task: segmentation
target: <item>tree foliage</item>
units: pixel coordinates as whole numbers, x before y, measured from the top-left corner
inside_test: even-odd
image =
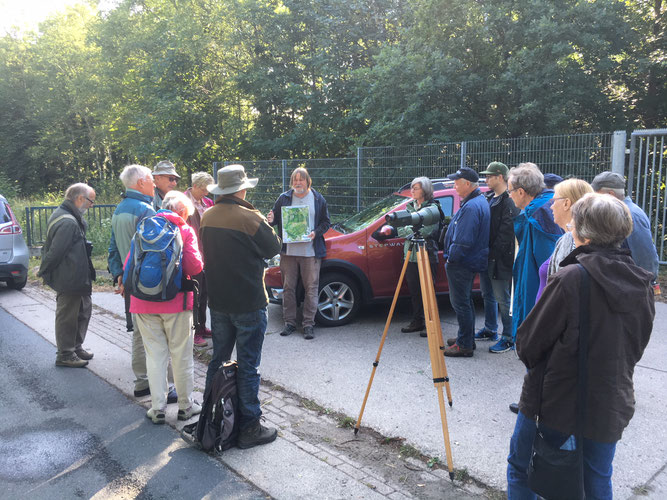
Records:
[[[229,0],[123,0],[109,12],[99,13],[93,0],[47,19],[36,32],[11,32],[0,38],[0,177],[3,186],[23,194],[61,189],[73,181],[84,180],[113,191],[119,170],[131,161],[151,165],[159,159],[171,159],[183,174],[209,168],[214,160],[241,158],[330,157],[348,155],[356,146],[576,132],[665,126],[667,111],[666,9],[663,0]]]

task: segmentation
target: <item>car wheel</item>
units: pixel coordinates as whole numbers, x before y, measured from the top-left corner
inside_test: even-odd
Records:
[[[11,288],[15,290],[21,290],[26,285],[27,281],[27,275],[24,279],[20,280],[18,280],[11,278],[7,281],[7,285]]]
[[[361,297],[358,284],[353,279],[344,274],[334,273],[328,273],[321,276],[319,285],[318,306],[316,317],[317,323],[324,326],[339,326],[347,324],[355,318],[359,309],[361,301]]]

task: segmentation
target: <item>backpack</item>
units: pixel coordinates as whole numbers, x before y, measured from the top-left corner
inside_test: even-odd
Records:
[[[182,263],[183,243],[181,234],[177,225],[171,222],[167,218],[157,215],[142,220],[139,224],[131,243],[130,255],[128,261],[129,271],[125,286],[133,296],[143,300],[152,301],[167,301],[173,299],[181,291],[183,278],[182,271]]]
[[[195,442],[203,451],[219,453],[236,445],[239,423],[237,387],[237,375],[238,365],[236,361],[228,361],[222,365],[214,375],[209,386],[206,391],[199,420],[195,423],[184,426],[181,432],[182,437],[189,442]]]

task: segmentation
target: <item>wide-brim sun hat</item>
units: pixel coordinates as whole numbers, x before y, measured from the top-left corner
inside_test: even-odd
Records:
[[[258,178],[248,178],[243,165],[228,165],[218,170],[217,177],[217,184],[211,184],[206,187],[210,194],[219,195],[232,194],[242,190],[255,187],[258,182]]]

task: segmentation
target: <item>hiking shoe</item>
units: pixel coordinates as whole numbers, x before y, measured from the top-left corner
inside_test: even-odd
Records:
[[[208,346],[208,342],[198,333],[195,333],[193,343],[195,347],[199,347]]]
[[[307,340],[314,339],[314,327],[310,326],[306,326],[303,330],[303,338]]]
[[[259,420],[257,420],[251,424],[250,424],[240,431],[237,441],[237,448],[245,449],[260,445],[267,444],[274,441],[277,436],[277,429],[264,427]]]
[[[514,349],[514,343],[506,340],[502,339],[488,349],[492,353],[503,353]]]
[[[204,338],[212,338],[212,333],[210,329],[205,327],[200,327],[199,330],[200,335]]]
[[[456,344],[457,338],[451,338],[447,339],[447,346],[452,346]],[[476,343],[473,339],[473,348],[471,349],[475,350],[476,348]]]
[[[427,332],[426,330],[422,330],[419,335],[421,336],[419,337],[426,338],[427,336]]]
[[[150,388],[148,387],[144,388],[146,389],[136,390],[135,388],[134,393],[134,397],[141,398],[139,397],[144,397],[150,395]]]
[[[498,333],[492,331],[485,328],[481,328],[474,336],[475,340],[488,341],[498,341]]]
[[[55,365],[57,366],[64,367],[79,368],[87,366],[88,362],[89,361],[81,359],[74,353],[70,353],[65,355],[58,355],[56,358]]]
[[[444,353],[445,356],[454,357],[473,357],[473,349],[462,348],[456,343],[449,347],[445,348]]]
[[[288,336],[297,331],[295,326],[290,324],[286,324],[284,328],[280,333],[281,336]]]
[[[414,320],[405,327],[401,328],[401,332],[406,333],[417,332],[425,329],[425,324],[422,322],[416,321]]]
[[[200,414],[202,410],[201,406],[197,402],[192,402],[191,406],[185,410],[181,409],[178,410],[178,415],[177,417],[179,421],[186,421],[196,415]]]
[[[518,414],[519,410],[519,405],[516,403],[510,403],[509,406],[510,411],[515,414]]]
[[[159,425],[164,424],[165,424],[165,415],[164,411],[157,410],[151,409],[147,410],[146,417],[152,420],[153,424]]]
[[[92,359],[94,355],[92,352],[84,350],[83,348],[80,348],[75,350],[75,354],[82,360],[90,360]]]

